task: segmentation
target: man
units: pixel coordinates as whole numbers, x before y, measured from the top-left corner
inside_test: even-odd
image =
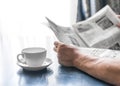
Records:
[[[56,51],[58,55],[58,60],[60,64],[65,66],[72,67],[70,66],[75,67],[95,77],[102,80],[112,84],[116,86],[120,86],[120,59],[115,59],[109,58],[111,59],[101,58],[95,57],[86,55],[82,53],[81,53],[79,49],[73,46],[64,44],[65,43],[58,42],[54,42],[55,47],[54,48],[55,52]],[[116,25],[119,27],[120,27],[120,24]],[[120,19],[120,16],[118,16],[119,17]]]

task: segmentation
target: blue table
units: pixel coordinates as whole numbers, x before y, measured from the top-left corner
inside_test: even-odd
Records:
[[[34,71],[36,72],[28,71],[24,70],[16,64],[17,62],[16,56],[18,52],[17,53],[17,49],[21,49],[20,48],[16,48],[17,46],[18,45],[14,45],[14,48],[8,45],[12,44],[7,42],[10,42],[8,41],[3,40],[6,42],[2,42],[0,46],[1,47],[0,50],[0,86],[110,86],[110,84],[106,83],[95,78],[75,68],[69,67],[64,67],[60,65],[59,64],[57,60],[56,54],[53,50],[53,45],[48,45],[49,48],[48,49],[47,58],[49,58],[51,59],[53,63],[47,68],[41,71]],[[7,44],[5,46],[5,43],[9,43]],[[6,46],[7,45],[9,46]]]

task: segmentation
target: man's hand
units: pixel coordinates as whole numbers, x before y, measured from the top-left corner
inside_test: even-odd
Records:
[[[54,42],[55,47],[54,48],[54,49],[57,53],[58,56],[58,60],[60,64],[66,66],[70,66],[70,67],[74,66],[75,59],[76,60],[80,58],[82,58],[85,56],[81,54],[80,53],[79,49],[76,48],[76,47],[69,45],[64,44],[60,42]]]
[[[55,42],[54,45],[55,45],[54,50],[57,52],[58,56],[58,60],[60,64],[66,66],[71,67],[75,67],[99,79],[112,84],[116,86],[120,86],[120,59],[114,59],[102,58],[89,56],[85,56],[85,55],[81,53],[79,49],[73,46],[64,44],[59,42]]]

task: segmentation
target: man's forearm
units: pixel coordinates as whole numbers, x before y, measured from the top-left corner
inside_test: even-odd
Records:
[[[83,57],[85,58],[79,58],[74,61],[74,66],[79,69],[95,77],[105,81],[112,84],[120,86],[120,58],[119,60],[104,58],[98,58],[87,56]]]

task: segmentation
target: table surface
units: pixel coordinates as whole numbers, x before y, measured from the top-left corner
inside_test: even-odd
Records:
[[[8,37],[2,37],[0,40],[1,40],[0,49],[0,86],[110,86],[110,84],[108,84],[93,77],[75,68],[69,67],[64,67],[58,64],[56,53],[53,50],[53,42],[50,43],[50,40],[49,43],[47,45],[47,58],[49,58],[51,59],[53,63],[48,67],[43,70],[39,71],[33,71],[35,72],[29,71],[24,70],[16,64],[17,62],[16,55],[21,52],[19,51],[23,48],[23,44],[18,45],[18,42],[21,43],[23,42],[17,41],[19,40],[15,38],[11,39],[11,38],[7,36]],[[21,38],[20,39],[21,41]]]

